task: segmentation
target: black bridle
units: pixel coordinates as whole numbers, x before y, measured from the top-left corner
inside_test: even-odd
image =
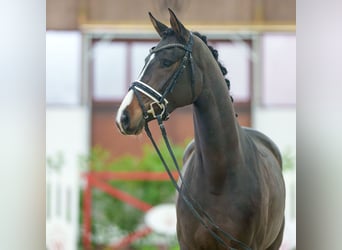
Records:
[[[169,176],[169,177],[180,196],[193,214],[199,221],[219,243],[231,250],[238,250],[228,246],[226,242],[222,239],[222,236],[227,239],[240,245],[241,248],[245,250],[252,250],[251,248],[242,242],[236,239],[230,234],[226,232],[215,223],[211,217],[196,200],[191,197],[187,184],[185,183],[175,156],[169,142],[163,122],[169,118],[169,114],[167,111],[168,100],[164,97],[173,90],[179,77],[183,72],[187,65],[190,64],[191,75],[192,95],[194,100],[194,69],[192,56],[193,36],[191,33],[188,43],[185,45],[179,43],[166,45],[159,48],[152,48],[146,60],[149,61],[151,55],[165,49],[174,48],[178,47],[186,51],[181,62],[174,74],[166,82],[166,87],[162,93],[160,93],[145,83],[140,80],[134,81],[129,89],[133,91],[138,100],[140,106],[142,110],[145,121],[145,131],[152,143],[166,170]],[[179,186],[155,141],[149,128],[148,122],[154,119],[157,119],[164,141],[167,147],[177,171],[182,184],[183,185]],[[149,109],[146,110],[142,101],[141,93],[153,101],[150,105]],[[159,112],[155,111],[155,107],[159,107]],[[221,237],[217,232],[221,233]],[[147,67],[146,63],[144,67]]]
[[[167,112],[167,108],[168,102],[166,97],[169,93],[173,91],[179,77],[183,72],[187,66],[187,64],[190,64],[191,73],[191,77],[192,95],[194,99],[194,76],[193,78],[194,71],[192,55],[193,40],[193,36],[191,34],[189,41],[186,45],[180,44],[181,43],[170,44],[157,48],[153,47],[150,51],[150,54],[147,56],[146,61],[149,62],[152,55],[162,50],[166,49],[175,48],[179,48],[184,49],[185,53],[177,69],[166,82],[164,91],[161,93],[157,91],[147,84],[140,80],[137,80],[132,83],[129,90],[133,90],[138,99],[143,112],[144,118],[147,122],[154,119],[157,119],[157,116],[161,116],[164,121],[168,119],[170,114]],[[141,93],[153,101],[150,105],[149,109],[145,109],[139,96]],[[155,107],[160,108],[158,113]],[[146,63],[143,70],[148,66]]]

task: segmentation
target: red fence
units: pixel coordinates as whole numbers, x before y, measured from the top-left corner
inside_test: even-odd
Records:
[[[95,188],[99,189],[111,196],[124,202],[144,212],[148,211],[153,206],[117,188],[111,186],[107,181],[114,180],[139,181],[143,180],[152,181],[169,181],[169,177],[166,172],[89,172],[83,175],[86,181],[86,186],[84,191],[83,210],[84,225],[83,236],[83,245],[85,249],[90,250],[91,248],[91,222],[92,198],[92,189]],[[136,231],[122,239],[120,242],[112,246],[112,249],[119,249],[129,245],[136,240],[147,235],[153,231],[150,228],[146,227]],[[173,172],[173,175],[177,180],[178,176],[177,172]]]

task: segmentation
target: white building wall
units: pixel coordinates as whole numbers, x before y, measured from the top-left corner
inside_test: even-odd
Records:
[[[290,150],[294,155],[296,150],[296,112],[295,108],[276,108],[278,107],[270,108],[264,108],[259,106],[254,109],[253,120],[253,127],[258,130],[262,132],[271,138],[278,146],[282,153]]]
[[[58,107],[48,107],[46,111],[46,155],[47,159],[52,159],[52,164],[48,162],[46,171],[47,205],[46,212],[47,216],[46,221],[46,241],[47,249],[52,250],[56,249],[73,250],[77,250],[77,242],[79,231],[79,199],[80,177],[80,157],[88,155],[89,149],[89,111],[86,107]]]

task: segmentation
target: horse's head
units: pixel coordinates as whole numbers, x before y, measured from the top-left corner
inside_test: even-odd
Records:
[[[149,13],[152,24],[161,38],[160,42],[150,50],[150,53],[145,60],[145,64],[137,80],[133,82],[127,94],[123,100],[118,111],[116,119],[116,123],[122,134],[139,134],[144,126],[145,123],[156,118],[166,120],[171,112],[176,108],[193,103],[200,91],[201,85],[198,81],[200,74],[196,63],[192,56],[193,49],[198,46],[196,40],[201,40],[192,35],[177,18],[173,12],[169,9],[171,29],[156,19]]]

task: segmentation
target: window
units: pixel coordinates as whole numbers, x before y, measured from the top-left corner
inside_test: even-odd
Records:
[[[94,72],[94,81],[93,98],[98,101],[107,101],[118,100],[122,98],[127,91],[126,84],[128,82],[127,75],[127,43],[123,42],[98,41],[93,48]]]
[[[267,106],[282,105],[295,105],[296,101],[296,38],[294,34],[275,34],[270,33],[263,35],[262,40],[263,79],[262,80],[262,104]]]
[[[66,105],[76,105],[80,103],[80,83],[81,61],[81,34],[78,32],[47,31],[46,36],[46,104],[51,105],[59,104]]]
[[[151,48],[157,44],[157,42],[133,42],[132,45],[132,61],[131,59],[132,64],[131,77],[130,82],[136,80],[144,66],[145,62],[145,59],[148,55]]]
[[[158,41],[144,40],[106,40],[94,40],[93,55],[94,74],[93,79],[93,98],[95,102],[120,102],[126,93],[130,83],[137,79],[144,65],[146,56],[148,56],[150,49],[158,43]],[[233,42],[232,41],[215,41],[211,44],[219,51],[219,59],[227,69],[228,73],[226,77],[231,80],[231,93],[235,101],[247,103],[250,101],[251,71],[251,52],[250,43],[246,41]]]
[[[137,78],[144,65],[145,59],[149,52],[150,48],[158,42],[136,41],[100,41],[102,40],[96,42],[93,51],[94,73],[94,82],[93,97],[95,101],[120,101],[124,97],[131,82]]]
[[[251,49],[248,43],[244,41],[240,41],[238,42],[218,42],[214,44],[214,48],[218,50],[219,56],[219,61],[227,68],[228,72],[226,78],[230,80],[231,86],[230,92],[236,102],[248,102],[250,99],[250,88],[251,84],[250,82],[251,76],[250,61],[251,53]]]

